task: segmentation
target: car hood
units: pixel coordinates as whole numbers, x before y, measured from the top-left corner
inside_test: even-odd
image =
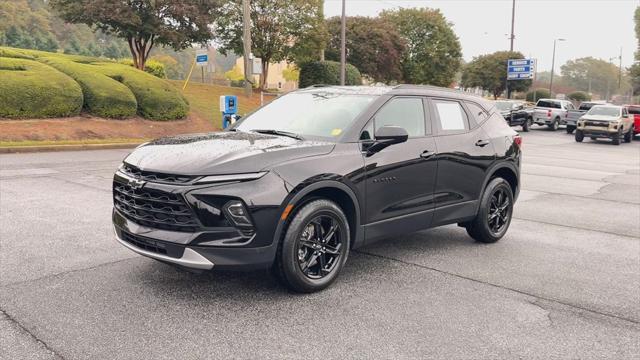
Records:
[[[617,121],[620,119],[619,116],[614,116],[596,115],[583,115],[580,120],[584,120],[603,121]]]
[[[136,149],[125,159],[126,163],[145,171],[186,175],[212,175],[255,172],[266,169],[276,164],[300,158],[326,154],[332,151],[336,144],[329,142],[299,140],[288,137],[244,132],[220,132],[218,133],[196,134],[163,138],[144,144]]]

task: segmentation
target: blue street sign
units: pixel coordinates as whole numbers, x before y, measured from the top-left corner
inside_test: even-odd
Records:
[[[199,55],[196,57],[196,61],[198,64],[202,63],[206,63],[208,60],[208,55],[206,54],[201,54],[203,55]]]
[[[508,59],[507,78],[509,80],[520,80],[529,79],[533,78],[535,71],[535,59]]]

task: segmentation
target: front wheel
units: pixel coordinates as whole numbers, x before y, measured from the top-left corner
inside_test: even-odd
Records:
[[[566,131],[568,134],[572,134],[575,130],[576,128],[575,126],[571,126],[567,125],[566,130]]]
[[[624,140],[626,143],[630,143],[632,141],[633,137],[633,126],[624,136]]]
[[[286,286],[296,292],[308,293],[321,290],[329,286],[337,277],[347,259],[350,246],[350,235],[348,221],[341,208],[332,201],[321,199],[310,202],[302,207],[294,216],[288,228],[277,255],[275,266],[277,275]]]
[[[492,243],[501,239],[506,233],[511,221],[513,210],[513,193],[510,185],[504,178],[494,178],[487,186],[482,197],[479,209],[476,218],[466,225],[466,229],[469,235],[477,241],[485,243]]]
[[[578,142],[582,142],[584,139],[584,135],[583,131],[579,130],[577,130],[575,134],[575,141]]]
[[[522,125],[523,132],[529,132],[530,128],[532,124],[532,118],[527,118]]]
[[[617,133],[618,134],[613,135],[612,140],[613,145],[620,145],[620,138],[622,137],[621,130]]]

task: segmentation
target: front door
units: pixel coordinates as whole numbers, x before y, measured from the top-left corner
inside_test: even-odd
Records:
[[[415,231],[428,227],[431,222],[434,205],[433,196],[435,185],[437,168],[435,159],[436,147],[431,128],[431,122],[426,115],[426,100],[420,97],[394,97],[384,104],[364,130],[361,137],[364,143],[375,138],[375,130],[386,125],[400,126],[406,130],[410,138],[404,143],[392,145],[376,153],[368,155],[364,153],[366,174],[366,213],[365,220],[367,224],[365,236],[369,240],[396,234]]]

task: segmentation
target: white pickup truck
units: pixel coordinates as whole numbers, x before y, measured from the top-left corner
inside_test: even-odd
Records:
[[[567,100],[549,99],[539,99],[534,109],[533,116],[533,122],[539,125],[547,125],[551,130],[556,131],[560,125],[565,125],[567,117],[567,110],[575,110],[575,108],[571,102]]]

